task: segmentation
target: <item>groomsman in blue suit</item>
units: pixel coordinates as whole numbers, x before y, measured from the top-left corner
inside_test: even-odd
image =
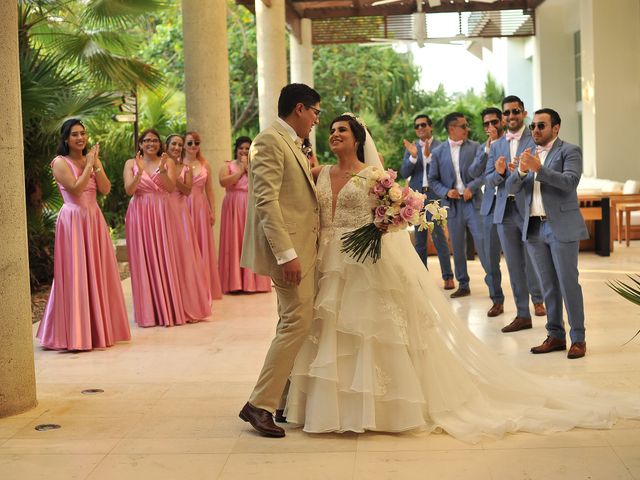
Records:
[[[481,224],[484,246],[484,252],[485,282],[488,287],[493,304],[487,313],[487,317],[494,317],[504,313],[504,295],[501,285],[501,276],[500,265],[501,247],[496,226],[493,221],[493,215],[495,200],[494,187],[485,185],[485,189],[480,209],[482,224]],[[503,128],[502,113],[498,108],[490,107],[483,110],[481,114],[484,130],[488,138],[485,144],[479,148],[475,159],[469,170],[470,174],[475,178],[482,178],[484,183],[485,172],[491,146],[503,136]]]
[[[444,117],[444,125],[448,135],[448,139],[432,151],[432,157],[428,177],[429,185],[442,200],[442,206],[449,206],[447,224],[453,250],[455,274],[459,284],[458,289],[451,294],[451,298],[463,297],[470,294],[466,254],[466,227],[470,230],[481,261],[484,261],[482,235],[480,225],[479,209],[482,198],[481,186],[482,178],[474,179],[468,171],[480,146],[477,142],[468,140],[468,122],[462,113],[453,112]]]
[[[432,121],[426,114],[418,114],[414,120],[414,128],[418,139],[413,143],[403,140],[406,149],[400,171],[402,177],[409,180],[409,187],[427,195],[427,202],[439,199],[433,190],[429,188],[428,179],[429,165],[431,161],[431,151],[441,143],[432,137]],[[448,244],[443,228],[436,224],[430,234],[437,252],[445,289],[450,290],[455,288]],[[427,248],[428,234],[427,230],[420,231],[415,227],[415,249],[423,263],[427,267]]]
[[[510,282],[516,307],[516,318],[501,330],[506,333],[533,328],[529,306],[529,296],[534,306],[534,312],[537,317],[546,315],[540,284],[523,239],[524,192],[514,195],[507,192],[505,188],[506,182],[523,151],[536,146],[532,137],[524,123],[527,113],[521,100],[516,96],[507,96],[502,100],[503,115],[508,133],[492,144],[484,175],[485,180],[485,200],[482,207],[485,212],[489,202],[486,198],[495,192],[493,218],[504,254],[510,277]]]
[[[578,279],[578,261],[579,241],[589,237],[584,220],[580,212],[577,194],[577,187],[583,170],[582,153],[579,147],[565,142],[558,138],[561,120],[557,112],[547,107],[535,112],[530,128],[537,148],[522,153],[517,169],[507,180],[507,192],[515,194],[524,190],[525,202],[523,236],[541,282],[547,311],[547,337],[541,345],[531,348],[532,353],[539,354],[566,349],[566,335],[563,319],[563,301],[567,311],[571,343],[567,356],[571,359],[583,357],[586,353],[583,295]]]

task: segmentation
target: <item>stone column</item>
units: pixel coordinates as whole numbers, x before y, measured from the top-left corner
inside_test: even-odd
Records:
[[[3,67],[0,71],[0,104],[4,107],[0,120],[0,153],[5,171],[3,187],[0,191],[0,246],[0,325],[0,418],[28,410],[36,405],[35,371],[34,364],[31,316],[28,252],[26,225],[21,98],[18,55],[17,6],[12,2],[1,2],[0,7],[0,46],[0,62]]]
[[[220,207],[225,190],[218,183],[218,172],[223,163],[232,158],[230,99],[226,16],[227,5],[225,0],[182,0],[185,69],[185,84],[187,119],[187,128],[198,132],[202,138],[201,150],[208,162],[214,177],[213,183],[216,200],[216,218],[220,219]],[[215,226],[216,239],[219,233],[219,220]]]
[[[300,20],[300,39],[298,39],[291,33],[289,37],[290,41],[290,69],[291,83],[303,83],[311,87],[314,87],[313,64],[312,29],[312,23],[311,19],[304,18]],[[310,139],[315,151],[315,142],[316,128],[311,130]]]
[[[638,161],[635,154],[637,141],[634,131],[640,106],[640,11],[640,2],[636,0],[618,0],[614,3],[603,0],[581,0],[580,8],[581,63],[582,83],[581,87],[583,144],[584,150],[585,172],[598,177],[624,182],[629,179],[639,180]]]
[[[277,117],[277,103],[280,91],[287,84],[287,67],[285,35],[285,0],[255,0],[257,44],[258,81],[259,109],[259,120],[261,129],[268,127]]]

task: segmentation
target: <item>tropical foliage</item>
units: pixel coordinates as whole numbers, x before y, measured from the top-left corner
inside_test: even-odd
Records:
[[[610,281],[606,284],[622,297],[636,305],[640,305],[640,275],[636,274],[635,277],[628,275],[629,279],[634,283],[630,284],[617,280]],[[640,334],[640,330],[638,330],[631,339],[624,344],[631,342],[634,338]]]

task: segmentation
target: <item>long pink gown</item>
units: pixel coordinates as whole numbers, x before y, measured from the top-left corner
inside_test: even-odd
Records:
[[[270,277],[256,274],[249,269],[240,267],[240,263],[247,211],[248,193],[248,177],[245,171],[236,184],[226,188],[226,193],[222,203],[221,214],[219,265],[219,271],[223,293],[234,292],[271,292],[271,281]],[[238,166],[233,162],[226,162],[228,170],[230,174],[237,172]]]
[[[213,232],[210,222],[210,207],[206,194],[205,187],[208,176],[208,171],[202,166],[198,175],[194,175],[191,194],[187,199],[198,243],[205,263],[207,279],[210,286],[212,299],[222,299],[222,291],[220,279],[218,271],[218,265]]]
[[[85,189],[78,197],[67,190],[61,185],[57,185],[65,202],[57,218],[54,254],[54,280],[45,312],[36,335],[45,348],[68,350],[87,350],[112,346],[115,342],[130,340],[130,333],[124,300],[115,256],[107,225],[96,201],[96,181],[92,175]],[[58,158],[64,158],[76,178],[81,174],[67,157],[57,157],[51,164]]]
[[[211,292],[205,263],[200,251],[187,200],[188,196],[183,195],[177,188],[170,195],[170,200],[176,216],[176,224],[181,226],[175,231],[178,238],[176,258],[178,262],[178,272],[182,289],[183,300],[187,314],[192,318],[197,318],[205,312],[207,317],[211,312]],[[183,167],[179,176],[184,182],[187,167]]]
[[[170,199],[170,194],[161,185],[158,178],[161,173],[155,173],[150,176],[144,170],[139,184],[130,202],[125,219],[127,246],[131,276],[135,323],[142,327],[181,325],[192,320],[201,320],[209,315],[209,310],[195,311],[199,305],[188,305],[181,289],[193,287],[187,283],[181,283],[182,279],[179,270],[182,263],[177,257],[180,246],[180,221]],[[138,169],[135,165],[133,169],[134,175]]]

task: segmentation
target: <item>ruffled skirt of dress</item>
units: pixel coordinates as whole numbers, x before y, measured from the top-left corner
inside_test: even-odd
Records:
[[[456,316],[444,295],[429,277],[405,232],[386,234],[382,244],[382,258],[376,263],[359,263],[341,252],[340,231],[322,230],[319,254],[319,287],[312,329],[297,358],[292,372],[286,414],[288,422],[302,424],[307,432],[381,431],[396,432],[414,429],[443,430],[464,441],[477,442],[483,437],[500,437],[509,432],[524,431],[539,433],[568,430],[574,427],[607,428],[619,417],[640,418],[640,400],[637,396],[608,393],[578,382],[532,375],[510,366],[475,337]]]
[[[256,274],[248,268],[241,267],[240,263],[247,211],[248,196],[246,191],[236,190],[230,190],[226,192],[222,205],[220,233],[220,248],[218,261],[221,284],[223,293],[240,291],[247,292],[271,292],[271,277]]]
[[[121,284],[115,256],[107,225],[98,205],[86,207],[65,204],[60,211],[57,221],[54,254],[54,279],[47,306],[36,335],[43,346],[51,349],[88,350],[112,346],[115,342],[130,340],[130,332]]]

